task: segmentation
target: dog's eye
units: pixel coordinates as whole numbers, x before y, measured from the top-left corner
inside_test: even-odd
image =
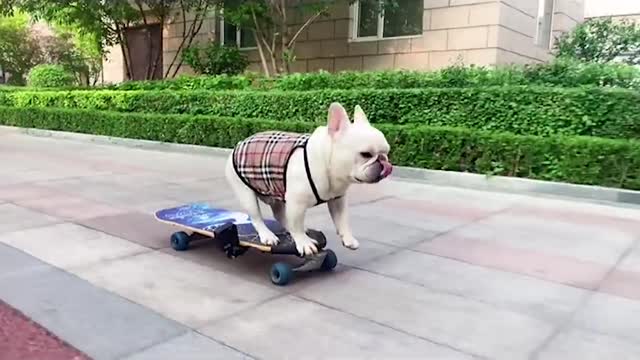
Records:
[[[361,152],[360,155],[365,158],[368,159],[372,157],[373,155],[369,152]]]

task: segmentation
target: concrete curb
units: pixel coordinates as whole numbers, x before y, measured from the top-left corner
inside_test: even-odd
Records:
[[[640,191],[636,191],[596,186],[579,185],[527,179],[498,176],[488,176],[477,174],[403,167],[394,167],[393,177],[399,180],[423,182],[435,185],[448,186],[481,190],[514,193],[540,194],[573,198],[599,202],[610,202],[640,205]],[[180,153],[225,156],[230,153],[230,149],[193,145],[113,137],[27,128],[0,126],[5,133],[19,133],[27,135],[93,143],[104,145],[115,145],[148,150],[155,150]]]

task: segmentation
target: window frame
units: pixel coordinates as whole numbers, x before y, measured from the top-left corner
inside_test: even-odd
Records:
[[[359,20],[360,4],[360,0],[355,0],[350,6],[350,16],[351,20],[349,42],[358,42],[379,41],[384,40],[405,39],[418,38],[423,36],[424,32],[424,22],[421,26],[422,30],[420,34],[410,35],[402,35],[398,36],[384,37],[384,13],[383,11],[378,14],[377,33],[375,36],[371,36],[359,37],[358,34]],[[424,12],[424,0],[423,1],[422,11]]]
[[[222,45],[225,45],[225,23],[223,13],[223,9],[220,10],[219,33],[219,40]],[[242,47],[241,44],[242,28],[236,26],[236,45],[239,50],[244,50],[248,51],[257,49],[257,45],[252,47]],[[257,43],[257,38],[256,41]]]

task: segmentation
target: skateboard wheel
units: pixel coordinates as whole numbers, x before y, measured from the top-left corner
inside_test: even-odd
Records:
[[[189,235],[182,231],[178,231],[180,232],[176,232],[171,235],[171,245],[174,250],[178,251],[182,251],[187,250],[189,243]]]
[[[283,262],[280,262],[273,264],[270,271],[270,275],[272,283],[282,286],[287,284],[291,279],[293,275],[292,267],[288,264]]]
[[[338,261],[336,254],[332,250],[328,249],[327,251],[326,249],[326,255],[321,266],[321,269],[325,271],[329,271],[334,269],[337,265]]]

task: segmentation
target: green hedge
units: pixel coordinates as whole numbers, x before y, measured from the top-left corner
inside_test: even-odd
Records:
[[[640,89],[640,70],[632,66],[621,64],[589,64],[561,61],[550,63],[504,67],[495,69],[471,66],[470,67],[454,66],[431,72],[403,71],[359,72],[346,72],[335,74],[324,72],[297,74],[286,76],[276,81],[273,87],[284,90],[343,89],[355,89],[370,88],[374,89],[475,87],[519,85],[538,85],[560,87],[602,86],[612,86],[625,88]]]
[[[54,91],[16,92],[0,93],[0,105],[22,107],[52,107],[169,114],[207,115],[252,118],[265,118],[284,121],[298,120],[313,121],[326,119],[327,104],[338,100],[351,112],[357,104],[361,105],[373,123],[411,124],[461,127],[542,136],[557,134],[593,136],[612,138],[640,138],[640,92],[622,89],[582,88],[571,89],[540,87],[492,87],[482,88],[371,90],[280,91],[230,91],[220,92],[198,91]]]
[[[509,133],[495,133],[458,128],[382,124],[378,126],[385,134],[392,148],[391,159],[397,165],[487,174],[511,176],[640,190],[640,142],[628,140],[614,140],[597,138],[552,136],[544,137],[514,135]],[[224,147],[232,147],[236,142],[253,133],[264,130],[310,131],[316,124],[308,122],[279,121],[184,115],[170,115],[106,112],[85,110],[20,108],[0,107],[0,123],[4,125],[67,131],[112,136]]]
[[[0,84],[0,93],[7,92],[11,92],[34,91],[61,91],[82,90],[86,90],[90,89],[97,90],[101,88],[96,87],[92,88],[88,88],[85,86],[77,86],[55,87],[51,87],[47,88],[43,87],[30,87],[24,86],[4,85]]]
[[[578,87],[589,86],[626,88],[640,90],[640,68],[623,64],[607,64],[585,63],[563,60],[558,60],[550,63],[532,64],[523,66],[517,65],[506,67],[493,68],[453,66],[439,70],[426,72],[394,70],[361,72],[349,71],[334,73],[323,72],[299,73],[272,78],[266,78],[260,74],[250,73],[234,76],[223,75],[215,76],[195,76],[183,75],[173,79],[146,81],[129,81],[119,84],[97,87],[92,89],[123,90],[267,90],[271,89],[304,91],[311,90],[342,89],[390,89],[474,87],[521,85],[531,85],[561,87]],[[20,88],[10,88],[0,85],[0,92],[20,90]]]
[[[132,81],[108,87],[115,90],[195,90],[272,89],[305,91],[310,90],[337,89],[392,89],[465,87],[519,85],[539,85],[560,87],[611,86],[636,89],[640,89],[640,69],[625,64],[592,64],[567,61],[555,61],[549,63],[504,67],[495,69],[479,67],[470,67],[454,66],[439,70],[427,72],[394,70],[362,72],[348,71],[336,73],[322,72],[292,74],[270,79],[254,74],[235,76],[182,76],[176,79],[149,81]]]
[[[266,87],[271,81],[264,78],[258,75],[237,75],[233,76],[224,74],[215,76],[192,76],[186,75],[180,76],[174,79],[161,80],[127,81],[119,84],[104,86],[109,90],[219,90],[247,90],[253,88],[262,88],[261,83]]]

